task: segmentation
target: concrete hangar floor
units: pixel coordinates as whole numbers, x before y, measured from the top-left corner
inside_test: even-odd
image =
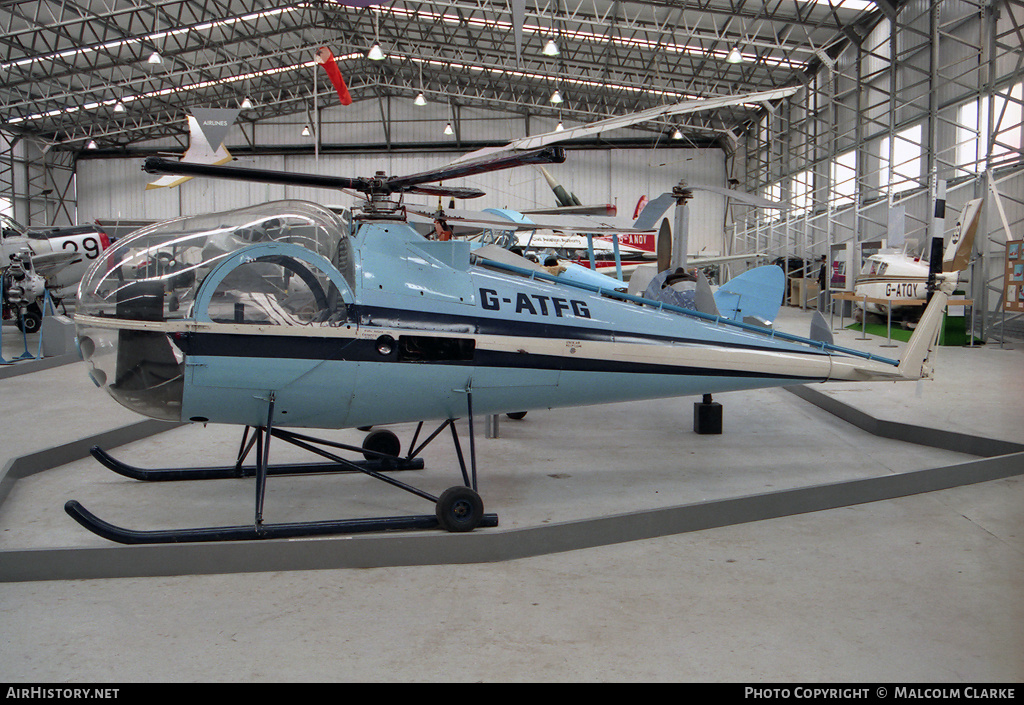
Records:
[[[0,680],[7,682],[513,681],[896,682],[1020,682],[1024,677],[1024,424],[1021,346],[941,347],[934,382],[832,385],[715,395],[725,411],[722,435],[693,433],[693,398],[536,412],[517,422],[501,416],[496,437],[486,437],[479,419],[476,449],[486,510],[500,515],[499,526],[458,535],[435,531],[208,545],[122,546],[84,531],[62,509],[73,498],[105,519],[137,528],[174,528],[251,522],[254,484],[252,479],[146,484],[115,475],[86,454],[92,440],[114,438],[141,420],[94,388],[78,362],[17,374],[0,367],[3,476],[0,491]],[[270,477],[265,504],[268,522],[431,511],[421,499],[360,476]],[[142,437],[111,450],[119,458],[146,468],[231,463],[239,430],[189,425]],[[415,484],[438,491],[458,480],[452,444],[433,444]],[[898,357],[886,340],[840,329],[836,343]],[[777,327],[805,335],[810,314],[784,307]],[[4,357],[10,359],[24,348],[14,328],[4,328]],[[337,431],[336,439],[359,444],[362,432]],[[412,426],[394,428],[407,444]]]

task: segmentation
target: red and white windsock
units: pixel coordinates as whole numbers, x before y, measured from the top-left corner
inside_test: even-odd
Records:
[[[342,105],[350,105],[352,100],[344,80],[338,67],[332,52],[327,47],[320,47],[315,54],[315,60],[323,67],[335,88],[337,92]]]

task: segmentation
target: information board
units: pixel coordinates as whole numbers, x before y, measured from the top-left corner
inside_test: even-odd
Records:
[[[1013,312],[1024,312],[1024,240],[1007,241],[1005,280],[1004,311]]]

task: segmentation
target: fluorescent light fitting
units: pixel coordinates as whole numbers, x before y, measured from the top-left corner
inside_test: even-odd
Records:
[[[444,134],[446,135],[450,135],[454,134],[454,131],[450,122],[448,122],[444,130]]]
[[[162,57],[158,52],[154,52],[149,55],[147,62],[150,64],[162,64]]]
[[[427,103],[425,96],[423,92],[419,92],[414,100],[414,104],[418,106],[425,106]]]
[[[367,58],[371,60],[378,61],[383,60],[385,56],[378,42],[375,41],[369,50],[367,54]]]
[[[729,54],[727,58],[727,62],[730,63],[735,64],[743,62],[743,58],[737,47],[733,47]]]
[[[556,104],[559,104],[563,102],[563,99],[560,93],[560,91],[556,89],[550,97],[549,102]]]
[[[561,53],[558,46],[554,39],[549,39],[543,48],[542,53],[547,56],[557,56]]]
[[[308,125],[304,127],[302,131],[302,136],[310,136],[311,133]]]

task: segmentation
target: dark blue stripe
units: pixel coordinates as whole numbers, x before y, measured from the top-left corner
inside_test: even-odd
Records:
[[[277,336],[206,333],[184,333],[175,336],[176,343],[188,356],[233,357],[271,359],[298,359],[358,362],[391,362],[399,364],[439,365],[469,367],[533,370],[702,376],[741,378],[821,380],[817,377],[770,374],[747,370],[723,370],[708,366],[687,366],[664,364],[642,363],[626,360],[580,358],[531,353],[521,353],[476,349],[473,360],[449,360],[422,362],[399,362],[395,351],[383,356],[378,352],[375,340],[345,340],[299,336]]]

